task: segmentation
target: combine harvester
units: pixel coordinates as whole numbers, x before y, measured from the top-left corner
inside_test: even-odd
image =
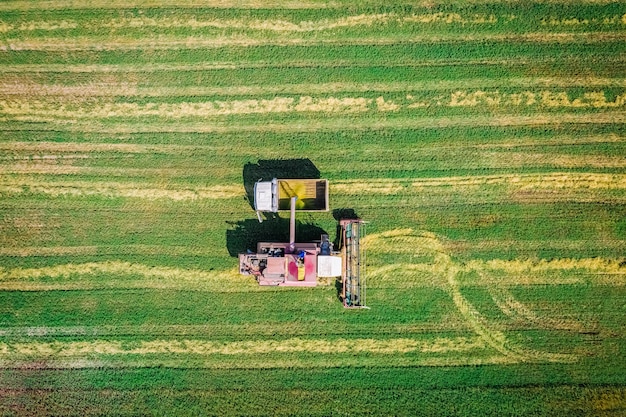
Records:
[[[327,234],[322,234],[319,241],[300,243],[296,242],[296,211],[328,211],[328,181],[324,179],[274,179],[270,181],[258,181],[254,187],[254,205],[259,221],[262,222],[261,212],[277,213],[281,211],[290,211],[290,242],[258,242],[256,253],[239,254],[239,267],[241,275],[254,275],[260,285],[313,287],[317,285],[319,278],[342,278],[342,298],[346,308],[366,307],[365,284],[365,253],[361,241],[365,233],[365,223],[360,219],[340,219],[339,251],[335,250]]]

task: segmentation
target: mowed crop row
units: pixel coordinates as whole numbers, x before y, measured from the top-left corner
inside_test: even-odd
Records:
[[[510,39],[536,39],[547,40],[570,39],[576,35],[606,39],[619,38],[622,34],[618,32],[626,23],[622,9],[613,3],[602,7],[569,7],[537,6],[530,10],[520,6],[476,6],[465,9],[434,11],[416,8],[382,7],[365,9],[360,13],[341,11],[336,9],[329,11],[292,11],[288,14],[270,10],[259,10],[252,13],[235,9],[226,10],[206,9],[192,12],[168,9],[140,9],[123,12],[100,10],[68,13],[64,11],[48,11],[44,17],[33,11],[29,17],[8,10],[0,26],[0,32],[8,38],[4,48],[14,50],[134,49],[142,45],[169,49],[178,45],[189,48],[244,45],[340,43],[347,39],[366,41],[371,44],[392,43],[408,40],[424,39],[445,40],[460,36],[470,40],[489,38]],[[372,32],[372,27],[383,28],[376,36]]]
[[[618,2],[567,3],[478,1],[408,5],[404,2],[208,1],[200,7],[185,0],[135,3],[91,1],[7,1],[0,4],[0,385],[0,414],[210,414],[221,415],[436,414],[553,413],[622,412],[625,406],[623,303],[626,296],[626,204],[625,68],[626,9]],[[288,224],[283,215],[259,224],[248,200],[255,167],[287,160],[309,161],[330,184],[331,213],[300,213],[297,224],[299,240],[313,240],[327,232],[333,240],[340,212],[352,210],[369,222],[367,245],[368,310],[344,311],[333,279],[309,289],[264,288],[237,272],[237,254],[253,248],[258,240],[287,240]]]

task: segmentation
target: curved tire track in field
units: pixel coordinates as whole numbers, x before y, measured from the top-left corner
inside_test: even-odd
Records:
[[[456,279],[456,277],[460,270],[453,262],[449,256],[441,253],[437,259],[444,267],[446,271],[448,283],[448,289],[455,305],[471,329],[487,344],[502,354],[508,359],[515,363],[520,362],[546,361],[551,362],[572,362],[577,360],[576,355],[543,352],[526,349],[511,344],[503,333],[490,327],[486,320],[472,304],[468,302],[462,294],[460,287]]]
[[[488,286],[488,290],[493,300],[504,314],[515,319],[520,319],[535,325],[543,329],[554,330],[563,330],[580,332],[585,331],[585,327],[581,323],[571,320],[557,320],[546,317],[541,317],[524,304],[518,301],[508,289],[500,287]]]
[[[572,362],[577,360],[576,355],[543,352],[527,349],[515,345],[509,341],[504,333],[493,328],[485,317],[463,296],[460,283],[457,279],[458,274],[462,272],[462,267],[454,262],[444,248],[444,246],[433,233],[424,233],[417,239],[412,239],[412,242],[417,244],[420,252],[430,252],[433,256],[433,265],[432,272],[442,277],[441,283],[450,296],[455,306],[470,329],[488,346],[503,355],[503,362],[508,363],[533,362]],[[383,249],[386,242],[382,241],[378,243],[376,239],[388,237],[401,241],[406,235],[412,234],[412,229],[403,229],[398,231],[384,232],[378,235],[368,235],[368,243],[377,242]],[[412,250],[417,249],[412,246]]]

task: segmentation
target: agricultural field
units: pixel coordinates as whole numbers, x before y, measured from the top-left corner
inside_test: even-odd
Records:
[[[620,1],[392,0],[163,0],[5,0],[0,3],[0,415],[626,415],[626,5]],[[274,168],[293,176],[315,173],[329,180],[331,212],[298,214],[298,240],[317,239],[324,231],[334,240],[341,213],[355,213],[367,221],[367,309],[344,310],[334,281],[310,288],[259,287],[252,277],[239,275],[237,256],[262,239],[288,239],[286,215],[259,223],[249,201],[254,172],[269,174]]]

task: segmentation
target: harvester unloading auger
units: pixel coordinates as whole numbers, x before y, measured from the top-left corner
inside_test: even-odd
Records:
[[[239,253],[239,267],[241,275],[254,275],[260,285],[293,286],[316,286],[319,278],[342,278],[342,299],[345,307],[353,308],[366,307],[365,274],[365,253],[362,241],[365,234],[365,223],[360,219],[340,219],[339,224],[340,228],[339,247],[336,251],[326,234],[321,235],[319,241],[300,243],[296,242],[296,211],[328,211],[328,181],[324,179],[274,179],[270,181],[258,181],[254,187],[254,207],[260,222],[262,212],[275,213],[290,210],[290,242],[257,242],[257,253]]]

